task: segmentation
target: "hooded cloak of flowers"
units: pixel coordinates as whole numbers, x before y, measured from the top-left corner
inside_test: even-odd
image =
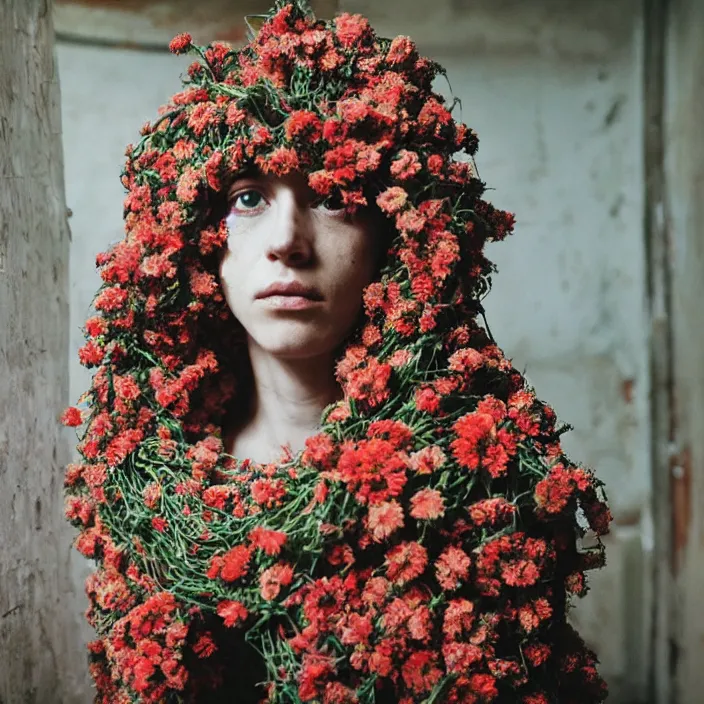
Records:
[[[96,259],[102,280],[79,354],[82,365],[95,369],[90,390],[62,416],[65,424],[82,428],[78,448],[82,459],[65,471],[66,517],[79,529],[75,547],[98,566],[86,583],[89,621],[98,635],[89,647],[98,703],[260,701],[281,704],[463,703],[580,704],[602,702],[607,694],[593,654],[565,620],[571,596],[586,593],[585,570],[603,565],[603,544],[610,518],[600,480],[564,455],[559,438],[566,429],[497,346],[484,323],[482,304],[494,267],[483,253],[485,241],[501,241],[512,231],[513,217],[482,200],[484,188],[471,163],[478,144],[475,132],[458,122],[431,83],[443,68],[420,55],[408,37],[380,38],[361,15],[343,14],[331,21],[316,20],[303,3],[278,1],[255,38],[239,51],[217,42],[201,49],[185,34],[173,39],[172,52],[197,54],[178,93],[126,152],[125,238]],[[223,203],[232,178],[250,168],[278,176],[302,170],[320,201],[381,210],[392,234],[383,268],[363,294],[363,320],[344,345],[335,368],[345,398],[324,410],[319,433],[307,439],[305,449],[266,465],[231,457],[223,450],[222,429],[228,414],[247,400],[245,339],[221,292],[217,268],[228,237]],[[581,544],[588,531],[594,548]]]

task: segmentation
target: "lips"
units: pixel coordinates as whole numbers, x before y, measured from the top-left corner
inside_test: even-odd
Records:
[[[316,301],[322,300],[322,294],[314,287],[305,285],[299,282],[294,281],[292,282],[275,282],[263,290],[256,294],[255,298],[260,299],[272,296],[290,296],[301,297]]]

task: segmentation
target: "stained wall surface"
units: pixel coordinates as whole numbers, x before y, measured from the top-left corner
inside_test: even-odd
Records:
[[[576,609],[572,619],[602,659],[602,670],[611,685],[613,703],[645,701],[650,594],[647,586],[651,543],[648,420],[647,328],[645,311],[642,138],[642,40],[640,2],[597,0],[591,3],[437,0],[429,17],[425,1],[378,3],[367,0],[345,0],[344,9],[366,13],[382,34],[408,33],[447,67],[453,93],[462,99],[462,118],[481,136],[477,165],[494,204],[517,213],[516,235],[488,251],[500,269],[486,303],[490,328],[500,346],[535,386],[539,396],[553,405],[560,419],[576,427],[563,441],[572,458],[595,468],[607,484],[616,525],[608,541],[608,567],[591,578],[592,592]],[[73,235],[71,259],[71,399],[76,399],[89,383],[89,373],[77,365],[81,326],[100,280],[94,270],[94,255],[122,236],[120,168],[124,146],[137,138],[139,127],[176,88],[183,60],[167,55],[63,44],[58,46],[63,105],[67,195]],[[76,553],[72,555],[77,610],[86,607],[80,584],[89,567]],[[78,649],[88,630],[74,640]]]

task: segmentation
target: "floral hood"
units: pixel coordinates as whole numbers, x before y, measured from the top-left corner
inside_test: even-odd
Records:
[[[408,37],[380,38],[361,15],[342,14],[331,21],[318,20],[300,0],[276,3],[251,41],[239,51],[217,42],[203,49],[181,34],[171,44],[172,52],[197,54],[179,91],[128,150],[125,168],[125,238],[96,259],[103,282],[94,300],[95,315],[87,320],[80,362],[95,371],[91,387],[62,417],[65,424],[82,428],[78,446],[81,458],[65,471],[66,516],[79,530],[75,547],[98,565],[85,584],[90,603],[87,616],[98,636],[89,645],[97,702],[246,702],[347,704],[456,702],[593,703],[607,697],[593,655],[565,620],[570,597],[586,593],[585,570],[601,565],[610,516],[599,479],[564,455],[556,417],[496,345],[485,322],[481,303],[494,268],[483,252],[485,242],[502,240],[512,231],[513,217],[481,199],[485,188],[472,165],[478,141],[431,85],[443,68],[420,55]],[[320,432],[307,440],[304,451],[264,466],[223,452],[222,428],[226,413],[245,396],[243,336],[223,297],[216,271],[227,237],[222,201],[233,176],[253,167],[273,176],[301,170],[321,200],[381,209],[393,233],[382,272],[363,292],[363,320],[337,360],[336,373],[345,398],[324,410]],[[247,676],[265,685],[244,695]],[[588,530],[595,548],[581,547]]]

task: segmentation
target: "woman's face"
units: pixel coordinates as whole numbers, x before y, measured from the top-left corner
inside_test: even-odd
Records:
[[[313,194],[304,175],[297,173],[282,178],[257,175],[238,178],[229,190],[227,224],[229,232],[228,245],[220,265],[220,276],[225,297],[233,313],[243,326],[253,342],[270,354],[286,358],[301,358],[323,355],[334,350],[355,326],[361,309],[363,290],[376,274],[381,242],[371,217],[363,214],[348,217],[343,209],[333,210],[313,205]],[[303,286],[303,292],[285,289],[293,284]]]

